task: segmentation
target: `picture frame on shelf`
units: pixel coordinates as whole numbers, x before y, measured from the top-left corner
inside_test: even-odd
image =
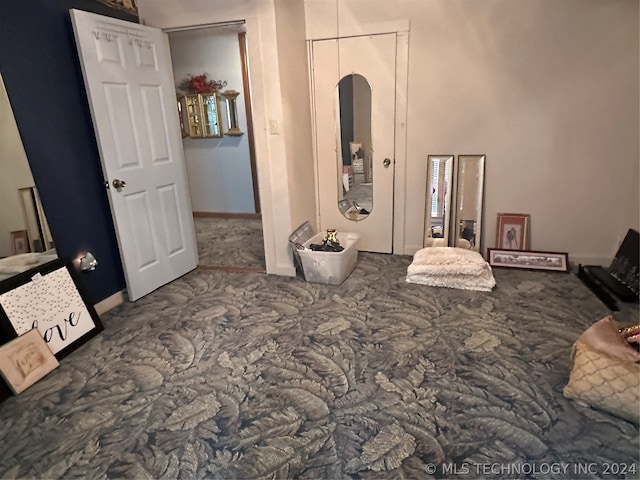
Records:
[[[31,251],[28,234],[27,230],[21,230],[17,231],[11,231],[12,252],[14,255],[28,253]]]
[[[80,280],[79,274],[70,259],[56,259],[10,278],[0,283],[0,343],[5,343],[25,333],[33,328],[37,328],[51,352],[60,360],[95,336],[104,329],[99,316],[88,297]]]
[[[560,252],[550,252],[504,249],[490,249],[487,250],[487,262],[493,267],[502,267],[532,270],[540,270],[564,272],[569,272],[569,266],[568,253]]]
[[[529,248],[530,226],[530,215],[518,213],[498,213],[497,222],[496,249],[521,250],[526,250]]]
[[[25,390],[59,366],[59,362],[49,348],[38,330],[34,328],[0,347],[0,374],[13,393],[17,395]]]

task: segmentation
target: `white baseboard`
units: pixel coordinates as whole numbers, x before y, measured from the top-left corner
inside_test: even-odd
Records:
[[[105,313],[114,308],[124,303],[125,295],[126,294],[125,290],[122,290],[101,301],[94,305],[94,307],[99,316],[101,316]]]
[[[406,244],[404,250],[404,255],[408,255],[412,256],[418,251],[425,247],[422,246],[424,245],[410,244]]]
[[[267,274],[272,274],[281,276],[285,276],[296,277],[296,270],[294,265],[290,264],[283,265],[281,264],[270,270],[267,267]]]

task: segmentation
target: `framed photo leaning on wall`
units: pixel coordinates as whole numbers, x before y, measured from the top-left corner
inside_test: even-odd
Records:
[[[28,253],[31,251],[29,241],[28,234],[27,230],[21,230],[19,231],[12,231],[11,234],[12,248],[12,252],[14,255]]]
[[[498,213],[497,226],[496,249],[521,250],[526,250],[529,246],[529,239],[530,233],[529,229],[530,219],[530,214],[508,213]]]
[[[569,272],[569,262],[567,253],[551,252],[517,251],[507,249],[487,249],[488,263],[493,267],[504,267],[534,270],[546,270],[564,272]]]
[[[0,374],[15,395],[19,394],[59,366],[59,363],[36,328],[34,328],[0,347]]]

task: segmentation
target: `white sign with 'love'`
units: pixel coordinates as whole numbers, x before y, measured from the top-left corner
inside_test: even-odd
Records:
[[[73,343],[96,327],[93,320],[67,268],[63,267],[0,295],[0,303],[18,336],[36,327],[51,350],[54,354]]]

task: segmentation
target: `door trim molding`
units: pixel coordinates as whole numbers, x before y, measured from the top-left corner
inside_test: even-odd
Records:
[[[396,33],[396,112],[395,135],[395,166],[394,189],[393,236],[393,254],[402,255],[406,253],[405,244],[406,179],[407,119],[408,77],[409,34],[408,30]]]
[[[243,87],[246,115],[248,141],[250,165],[254,200],[254,205],[255,213],[259,215],[261,214],[260,198],[258,181],[253,121],[253,114],[251,104],[251,92],[249,80],[248,60],[247,49],[246,32],[240,32],[238,36],[241,64]]]
[[[409,19],[404,19],[365,23],[359,24],[351,24],[344,26],[338,25],[337,18],[333,25],[337,29],[328,34],[323,34],[327,31],[321,33],[317,31],[307,32],[306,40],[310,41],[343,38],[355,36],[360,36],[395,33],[395,34],[404,33],[408,33],[410,29],[410,23]]]

